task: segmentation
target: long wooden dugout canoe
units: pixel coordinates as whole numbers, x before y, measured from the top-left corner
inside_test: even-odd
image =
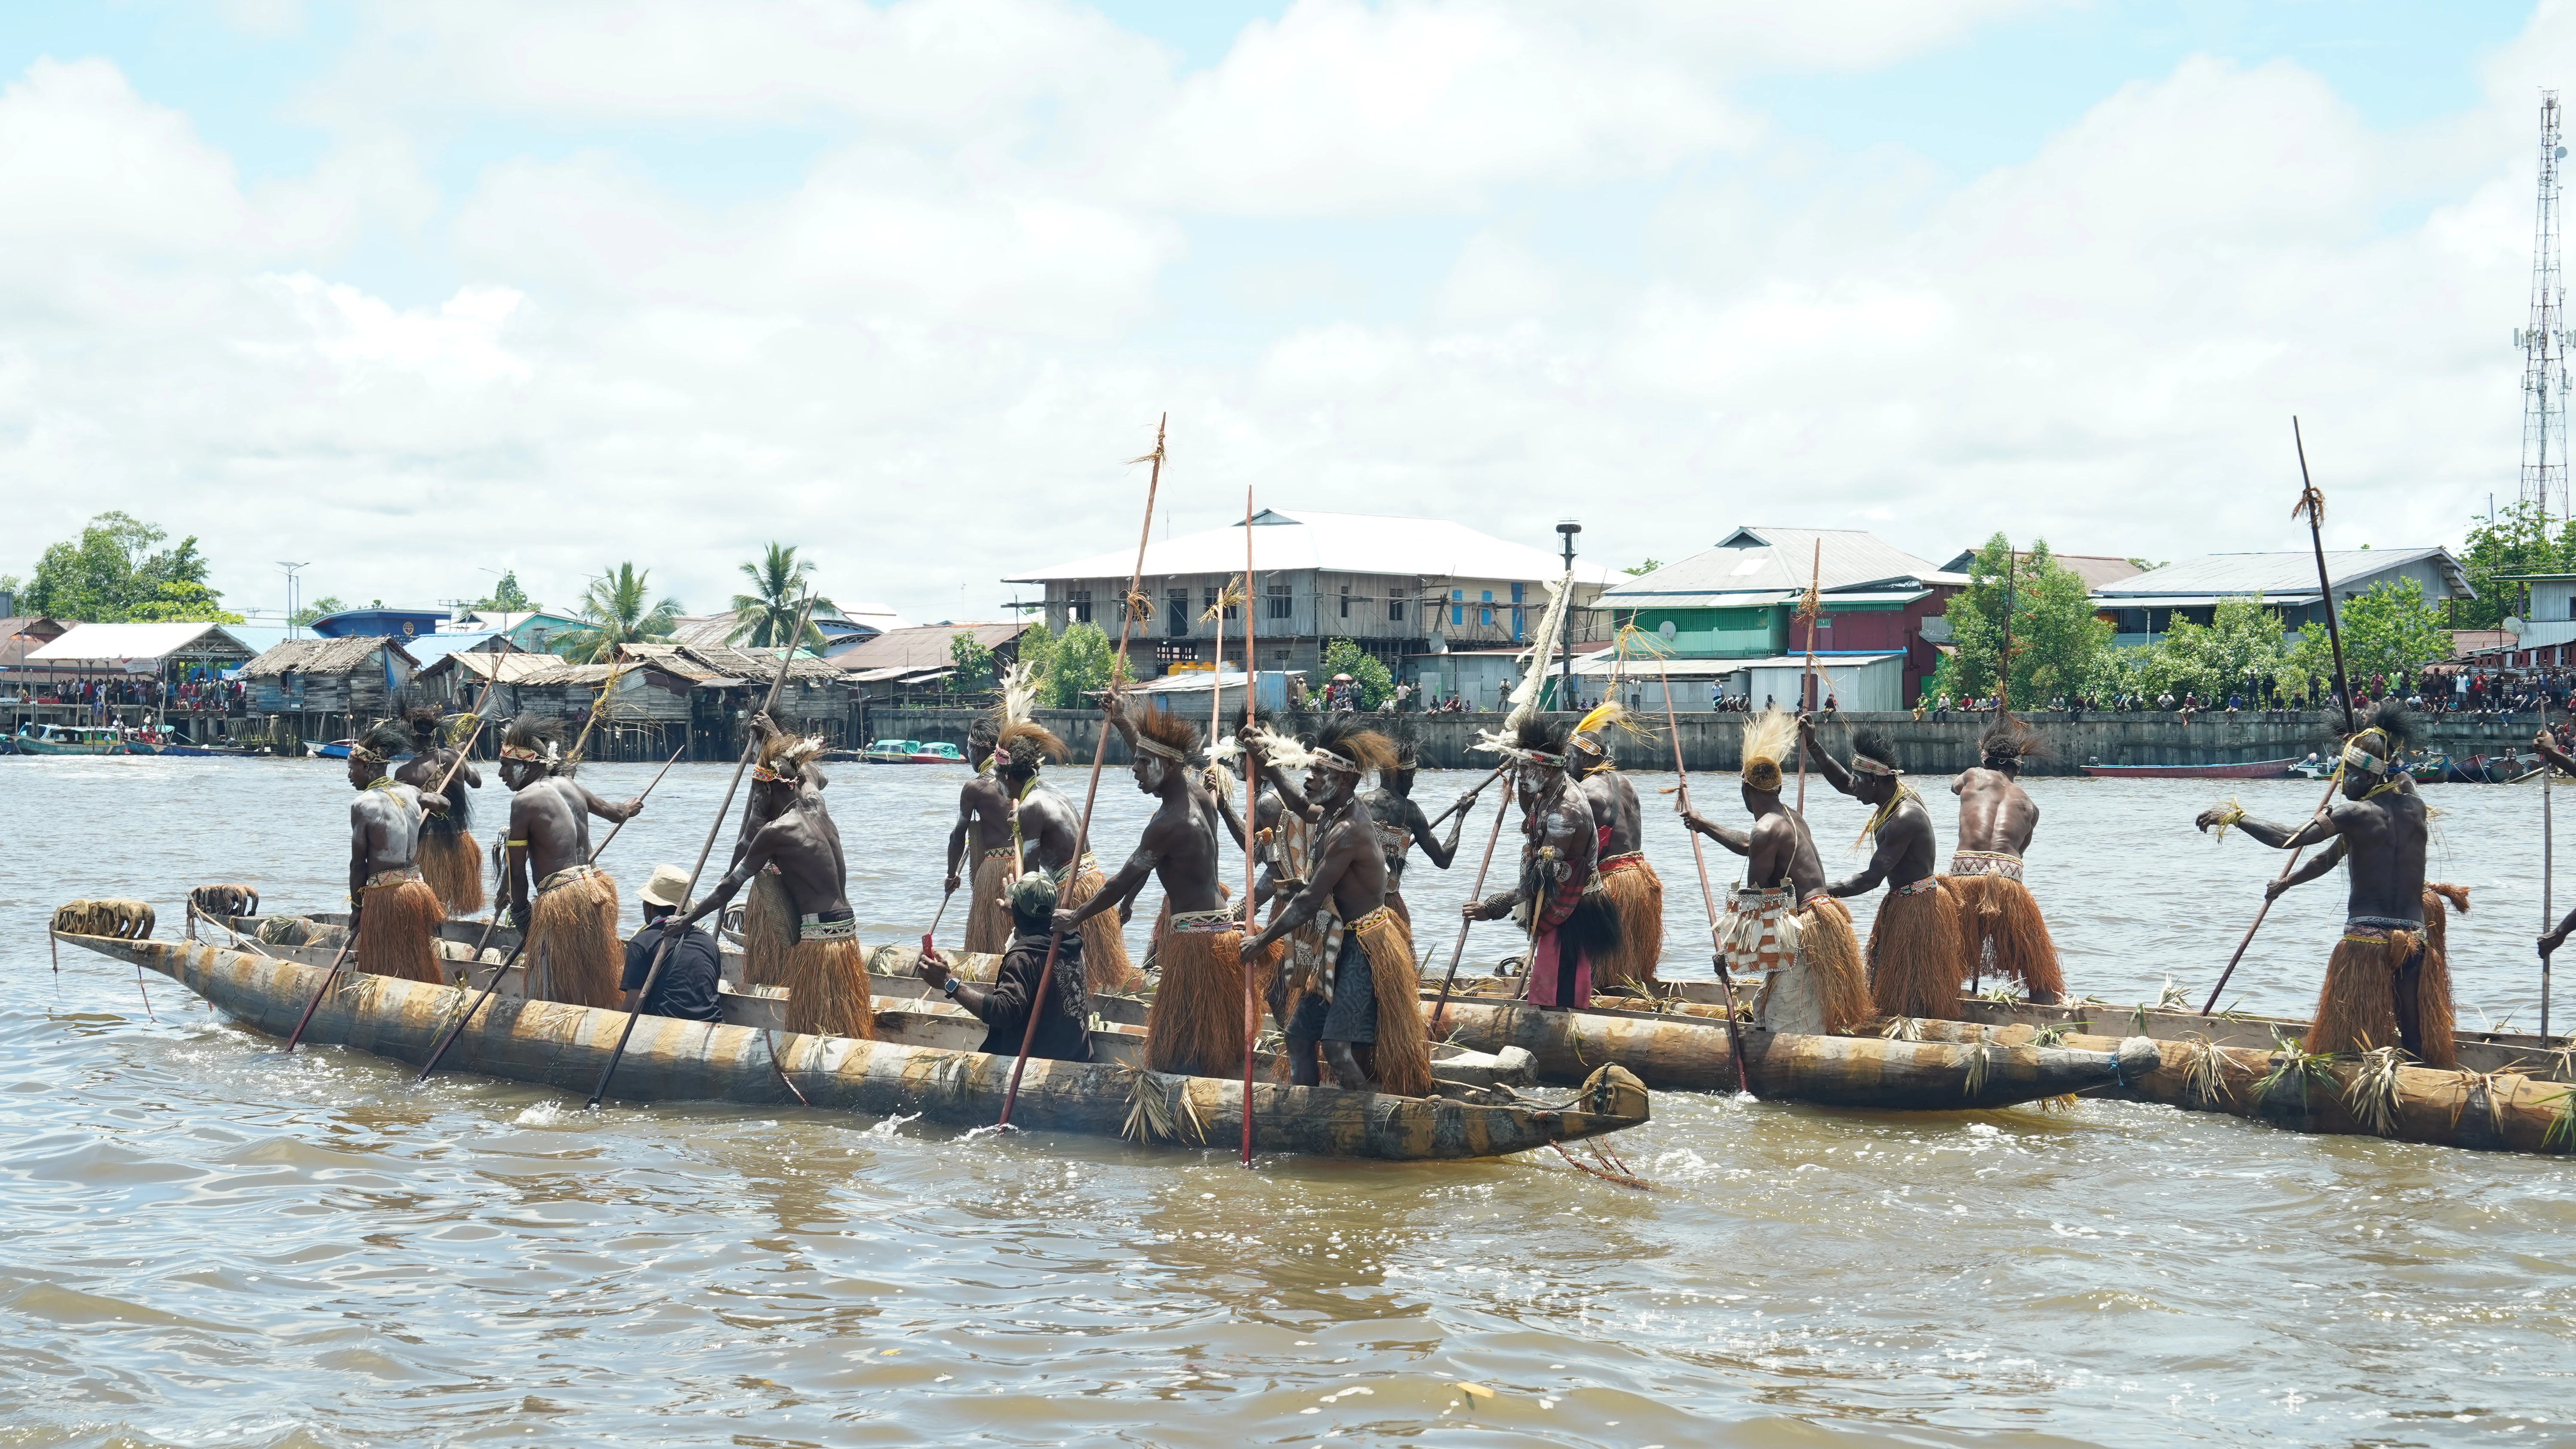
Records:
[[[1749,1029],[1744,1032],[1746,1075],[1756,1096],[1839,1107],[1951,1111],[2002,1107],[2114,1085],[2124,1073],[2150,1070],[2159,1061],[2153,1043],[2142,1039],[2071,1046],[1978,1049],[1961,1043],[1778,1034]],[[1734,1090],[1738,1075],[1721,1019],[1606,1010],[1559,1010],[1491,1000],[1452,1000],[1441,1019],[1444,1037],[1484,1053],[1515,1046],[1531,1052],[1541,1082],[1579,1080],[1613,1062],[1655,1090]]]
[[[2214,1014],[2144,1003],[2125,1005],[2090,999],[2048,1006],[1963,995],[1958,1004],[1961,1020],[1993,1026],[2053,1027],[2096,1036],[2145,1036],[2159,1042],[2191,1042],[2204,1037],[2219,1045],[2269,1052],[2277,1039],[2299,1042],[2310,1028],[2305,1019],[2233,1011]],[[2544,1038],[2534,1034],[2460,1029],[2455,1034],[2461,1066],[2479,1072],[2518,1071],[2538,1080],[2576,1083],[2576,1036]],[[1722,1031],[1722,990],[1715,981],[1661,981],[1662,994],[1656,1001],[1634,1000],[1633,1009],[1689,1019],[1702,1019]],[[1452,999],[1511,1000],[1522,987],[1518,976],[1460,978]],[[1595,995],[1595,1005],[1628,1010],[1626,999]],[[1751,992],[1739,987],[1739,997],[1749,1003]]]
[[[638,1021],[611,1088],[624,1101],[705,1101],[812,1106],[877,1116],[916,1114],[942,1126],[977,1127],[995,1121],[1012,1065],[1011,1057],[645,1016]],[[1428,1099],[1255,1082],[1251,1100],[1256,1150],[1340,1157],[1415,1160],[1501,1156],[1616,1131],[1649,1121],[1647,1090],[1626,1070],[1605,1066],[1564,1103],[1534,1102],[1504,1088],[1447,1087]],[[1170,1076],[1111,1063],[1064,1063],[1031,1058],[1022,1081],[1013,1123],[1028,1130],[1123,1136],[1131,1114],[1147,1123],[1146,1137],[1172,1146],[1229,1145],[1228,1125],[1242,1121],[1244,1093],[1240,1080]],[[441,1068],[585,1094],[606,1065],[626,1014],[496,995],[460,1036]],[[288,1032],[325,976],[325,967],[285,956],[210,944],[68,935],[61,940],[167,975],[236,1021],[274,1036]],[[426,1058],[470,999],[461,989],[347,972],[306,1028],[306,1038],[416,1065]]]
[[[2307,1056],[2295,1047],[2255,1050],[2199,1039],[2155,1042],[2159,1062],[2103,1095],[2166,1104],[2183,1110],[2223,1112],[2303,1133],[2383,1136],[2396,1140],[2471,1149],[2563,1154],[2576,1149],[2576,1088],[2516,1071],[2426,1068],[2364,1058]],[[1927,1039],[1992,1042],[1999,1048],[2033,1040],[2040,1029],[2024,1022],[1995,1027],[1977,1023],[1925,1021],[1918,1025]],[[2107,1039],[2075,1033],[2061,1039],[2069,1047],[2097,1046]]]

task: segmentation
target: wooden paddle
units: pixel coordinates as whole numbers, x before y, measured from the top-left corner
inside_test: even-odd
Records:
[[[614,1047],[586,1103],[586,1108],[598,1108],[671,950],[676,931],[664,929],[633,1009],[629,1011]],[[757,730],[748,730],[745,747],[682,895],[684,906],[694,892],[744,776],[760,748]],[[772,680],[760,713],[766,716],[773,709],[799,648],[814,601],[810,586],[804,592],[796,625],[782,648],[778,669]]]
[[[1260,1010],[1253,966],[1242,964],[1245,999],[1245,1031],[1242,1084],[1243,1112],[1240,1152],[1243,1166],[1252,1165],[1254,1146],[1253,1068]],[[1244,725],[1248,731],[1254,724],[1257,687],[1254,613],[1249,604],[1254,592],[1253,525],[1253,491],[1247,487],[1245,522],[1246,561],[1243,590],[1245,595],[1244,626],[1247,684]],[[1254,923],[1255,831],[1248,827],[1257,823],[1257,786],[1258,750],[1245,750],[1245,832],[1244,923],[1240,937],[1248,942],[1257,934]]]
[[[1726,999],[1726,1016],[1731,1050],[1736,1066],[1740,1091],[1750,1096],[1749,1075],[1736,1009],[1736,997],[1723,949],[1714,949],[1713,962]],[[1679,808],[1685,814],[1689,813],[1688,780],[1678,736],[1677,719],[1670,698],[1668,672],[1659,657],[1659,676],[1662,680],[1668,732],[1675,762]],[[1696,865],[1713,946],[1718,917],[1699,833],[1686,828]]]
[[[1426,1029],[1429,1039],[1436,1042],[1440,1023],[1463,957],[1463,948],[1474,921],[1462,919],[1462,925],[1435,1009]],[[1482,889],[1504,824],[1509,814],[1510,794],[1508,790],[1497,806],[1497,818],[1481,861],[1469,899],[1471,903],[1483,899]]]
[[[1166,455],[1165,443],[1168,413],[1159,418],[1154,451],[1131,462],[1148,461],[1152,464],[1142,529],[1129,590],[1120,600],[1121,628],[1117,650],[1113,656],[1111,688],[1115,688],[1123,673],[1127,647],[1136,613],[1133,603],[1141,586],[1141,572],[1151,534],[1153,508],[1159,488],[1159,474]],[[1007,1085],[996,1127],[1007,1127],[1043,1007],[1047,999],[1062,938],[1050,928],[1048,949],[1035,992],[1030,999],[1028,1022]],[[1087,848],[1088,833],[1102,773],[1111,726],[1104,717],[1096,743],[1095,756],[1066,881],[1068,885],[1078,877]],[[1251,616],[1248,599],[1245,616]]]

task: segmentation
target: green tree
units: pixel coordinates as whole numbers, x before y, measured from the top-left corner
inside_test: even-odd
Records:
[[[814,571],[814,563],[797,560],[797,547],[771,542],[760,560],[743,562],[738,569],[753,585],[754,593],[733,595],[731,606],[738,622],[727,638],[730,643],[769,647],[785,643],[806,603],[803,591],[811,587],[804,577]],[[823,633],[808,619],[802,642],[811,647],[824,643]],[[827,598],[814,597],[810,605],[817,610],[837,607]]]
[[[2440,611],[2424,598],[2421,585],[2413,579],[2383,580],[2364,593],[2339,605],[2338,616],[2346,666],[2352,679],[2364,688],[2374,676],[2411,682],[2419,669],[2448,657],[2451,651],[2450,633],[2441,622]],[[2334,678],[2332,640],[2322,623],[2301,629],[2292,656],[2294,668],[2330,682]]]
[[[1087,622],[1071,622],[1061,634],[1051,633],[1044,624],[1034,625],[1019,637],[1020,660],[1030,665],[1040,707],[1070,709],[1089,707],[1089,695],[1126,676],[1114,643],[1098,625]]]
[[[1649,556],[1637,565],[1622,569],[1623,573],[1630,576],[1644,576],[1655,572],[1664,566],[1663,562]]]
[[[2223,599],[2214,607],[2212,622],[2206,626],[2175,619],[2166,635],[2147,651],[2146,675],[2153,688],[2141,691],[2150,695],[2167,688],[2179,697],[2188,690],[2206,701],[2224,700],[2232,692],[2248,691],[2292,668],[2280,616],[2257,595]]]
[[[2525,614],[2528,604],[2528,585],[2511,580],[2513,575],[2576,570],[2576,518],[2566,521],[2553,531],[2546,513],[2534,502],[2518,502],[2499,511],[2493,519],[2472,519],[2460,559],[2470,585],[2479,597],[2455,601],[2455,628],[2496,629],[2506,616]]]
[[[168,537],[165,530],[118,510],[94,516],[77,541],[58,542],[44,550],[19,602],[22,612],[95,622],[122,622],[136,620],[240,623],[243,616],[220,608],[220,594],[205,585],[210,569],[191,535],[174,548],[154,552],[154,546]]]
[[[340,611],[348,606],[335,595],[328,595],[289,614],[288,623],[298,627],[310,627],[319,619]]]
[[[607,662],[621,643],[667,640],[683,608],[677,600],[667,596],[650,603],[649,572],[624,562],[591,581],[578,615],[587,628],[566,634],[556,642],[556,651],[577,662]]]
[[[2096,688],[2114,629],[2094,613],[2090,589],[2081,576],[2057,563],[2043,539],[2018,552],[1999,531],[1971,558],[1969,586],[1946,604],[1955,653],[1947,657],[1925,689],[1961,697],[1981,697],[1994,693],[2007,635],[2007,613],[2012,654],[2007,697],[2021,707],[2035,708],[2056,697],[2077,695]]]
[[[993,688],[996,676],[996,660],[993,652],[983,646],[970,631],[960,631],[952,634],[950,646],[952,669],[945,686],[949,693],[979,693]]]
[[[1321,658],[1321,671],[1327,679],[1346,673],[1351,675],[1357,687],[1359,709],[1374,710],[1394,693],[1395,684],[1390,672],[1384,664],[1347,639],[1334,639],[1327,642]]]
[[[527,595],[512,569],[502,574],[490,595],[473,603],[469,607],[479,612],[535,612],[543,607]]]

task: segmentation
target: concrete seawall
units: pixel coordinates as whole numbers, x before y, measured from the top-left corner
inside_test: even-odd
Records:
[[[2168,766],[2300,759],[2312,751],[2325,755],[2337,748],[2342,716],[2312,711],[2268,717],[2260,713],[2197,715],[2188,725],[2173,714],[2034,713],[2023,717],[2046,735],[2053,757],[2028,767],[2032,774],[2076,774],[2084,764]],[[1839,748],[1855,726],[1874,725],[1891,734],[1909,771],[1950,774],[1977,764],[1985,717],[1957,715],[1943,721],[1896,714],[1845,714],[1825,723],[1824,736]],[[2540,724],[2538,715],[2426,715],[2426,745],[2460,758],[2526,746]],[[1501,728],[1500,714],[1410,715],[1419,732],[1423,764],[1439,769],[1489,766],[1494,757],[1470,751],[1479,731]],[[1683,714],[1677,721],[1684,761],[1693,770],[1735,770],[1745,715]],[[879,711],[869,714],[871,736],[954,742],[962,747],[976,710]],[[1096,712],[1039,711],[1038,718],[1065,740],[1078,763],[1089,761],[1103,720]],[[1614,748],[1620,766],[1636,770],[1671,769],[1672,753],[1658,722],[1652,741],[1617,736]],[[1124,766],[1128,754],[1112,731],[1108,759]]]

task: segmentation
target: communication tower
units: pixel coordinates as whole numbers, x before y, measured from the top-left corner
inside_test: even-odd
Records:
[[[2544,520],[2553,513],[2563,519],[2570,513],[2566,415],[2570,386],[2565,354],[2569,338],[2564,322],[2564,289],[2560,282],[2559,166],[2567,154],[2560,138],[2560,110],[2556,91],[2542,91],[2538,189],[2529,325],[2515,333],[2516,345],[2525,351],[2525,408],[2519,496],[2524,503],[2537,503]]]

